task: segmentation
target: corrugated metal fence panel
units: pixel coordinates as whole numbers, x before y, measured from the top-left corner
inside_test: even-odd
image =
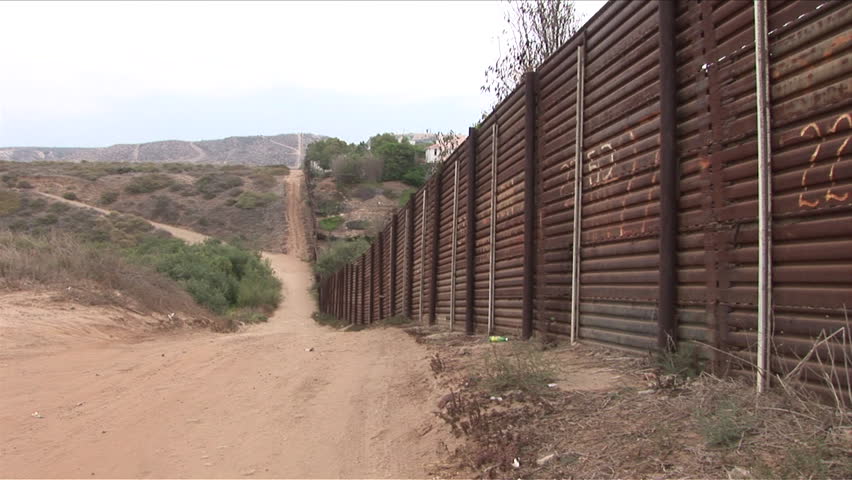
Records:
[[[498,131],[495,231],[494,286],[494,320],[496,331],[503,333],[520,334],[523,275],[524,194],[525,126],[525,85],[523,81],[509,101],[501,104],[497,111],[497,117],[500,123]]]
[[[490,269],[490,202],[492,150],[492,126],[496,121],[496,114],[492,113],[480,126],[477,138],[477,144],[475,190],[475,222],[476,226],[475,247],[474,287],[475,323],[476,331],[480,333],[487,331],[488,319],[488,308]]]
[[[656,304],[658,296],[659,257],[658,246],[659,224],[659,101],[658,12],[656,3],[633,2],[625,5],[613,21],[606,27],[587,32],[584,101],[584,145],[581,264],[580,289],[581,300],[580,337],[595,341],[643,350],[654,349],[656,342]]]
[[[680,339],[700,341],[721,348],[715,327],[716,291],[716,269],[715,250],[712,231],[711,186],[709,148],[711,143],[708,86],[700,9],[696,3],[678,2],[677,31],[677,149],[680,165],[680,194],[678,206],[678,267],[677,276],[678,318],[678,335]]]
[[[380,234],[382,240],[383,248],[381,253],[382,259],[382,268],[381,275],[383,276],[382,307],[380,318],[383,319],[390,317],[392,306],[391,307],[390,284],[391,280],[390,276],[391,266],[390,267],[391,259],[390,255],[391,249],[390,241],[391,237],[390,233],[391,227],[390,222]]]
[[[455,321],[454,328],[463,332],[466,307],[470,301],[467,297],[467,233],[469,226],[466,211],[469,192],[468,185],[469,145],[472,140],[468,138],[458,149],[459,153],[457,159],[459,166],[458,197],[458,212],[457,239],[456,268],[454,272],[456,285],[455,294]]]
[[[405,209],[400,209],[397,215],[395,245],[396,243],[395,274],[394,280],[396,297],[395,302],[395,310],[396,314],[402,314],[404,306],[405,284],[405,264],[406,242],[407,235],[406,230],[407,221]]]
[[[414,203],[414,223],[412,244],[413,250],[411,300],[411,311],[413,319],[419,321],[420,296],[421,278],[421,238],[423,223],[423,218],[422,201],[424,194],[424,190],[422,189],[411,196],[411,199]]]
[[[453,224],[454,204],[455,173],[460,151],[456,150],[444,163],[439,174],[439,180],[441,184],[441,208],[439,215],[438,266],[436,317],[437,324],[445,324],[449,322],[450,308],[452,265],[452,243],[453,235],[458,233],[456,228]]]
[[[577,46],[585,44],[584,141],[580,339],[633,349],[656,349],[659,246],[659,110],[660,110],[658,3],[609,2],[585,28],[538,69],[535,329],[568,334],[571,282]],[[852,7],[842,2],[769,2],[773,169],[774,368],[784,371],[813,346],[814,337],[847,325],[842,314],[852,304],[852,159],[848,150],[852,138]],[[677,153],[681,167],[678,204],[678,336],[754,358],[757,295],[757,157],[756,156],[754,29],[752,4],[734,1],[677,2]],[[449,315],[450,281],[455,276],[456,324],[461,326],[467,304],[476,306],[476,331],[485,332],[489,317],[490,280],[494,279],[494,316],[498,330],[516,333],[520,324],[523,189],[524,85],[516,90],[480,125],[475,150],[475,191],[468,192],[466,142],[426,188],[434,196],[435,182],[441,182],[437,311],[442,322]],[[423,212],[423,188],[412,198],[414,218],[400,209],[396,221],[395,258],[391,258],[389,229],[384,232],[387,276],[395,268],[396,312],[403,312],[405,293],[410,291],[412,312],[417,315],[423,289],[430,288],[434,198]],[[363,258],[322,285],[323,308],[335,305],[352,322],[361,310]],[[464,298],[468,193],[475,196],[475,277],[474,299]],[[496,192],[492,198],[492,126],[498,122]],[[458,224],[453,224],[454,162],[459,162]],[[812,361],[804,379],[817,390],[821,372]],[[456,267],[452,263],[452,232],[458,232]],[[822,356],[839,353],[836,343],[817,351]],[[712,354],[717,367],[724,364],[725,355]],[[424,315],[432,292],[423,290]],[[491,269],[492,242],[496,246],[493,278]],[[410,252],[414,266],[406,267],[406,256]]]
[[[539,73],[539,84],[537,118],[537,207],[536,330],[568,335],[570,322],[573,217],[574,202],[576,117],[577,99],[577,47],[581,43],[576,36],[553,57],[559,61],[543,66]]]
[[[849,108],[852,84],[852,4],[840,2],[825,3],[817,10],[811,2],[772,5],[769,13],[771,74],[773,174],[773,279],[774,293],[773,369],[787,372],[809,351],[819,333],[830,334],[847,325],[844,309],[852,308],[852,151],[852,113]],[[813,388],[828,391],[814,357],[803,373]],[[827,363],[830,353],[836,359],[844,357],[838,342],[830,342],[818,351],[820,360]],[[852,372],[837,365],[839,385],[847,387]],[[741,252],[750,259],[757,255],[752,249]],[[754,325],[754,319],[748,317],[746,325]],[[741,326],[737,317],[729,323]]]

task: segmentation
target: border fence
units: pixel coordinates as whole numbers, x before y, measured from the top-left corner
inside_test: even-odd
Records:
[[[817,338],[847,327],[844,339],[849,339],[847,308],[852,308],[852,74],[852,3],[840,1],[662,1],[656,2],[610,2],[481,122],[405,206],[396,212],[362,258],[319,282],[319,309],[354,323],[369,323],[397,314],[467,332],[518,334],[525,338],[539,332],[635,351],[662,349],[685,342],[695,344],[716,370],[745,374],[744,362],[757,364],[759,389],[770,372],[788,371],[810,352],[835,359],[849,356],[839,334],[813,348]],[[824,370],[814,354],[802,367],[802,381],[825,394]],[[834,371],[835,383],[847,391],[851,374],[848,362]]]

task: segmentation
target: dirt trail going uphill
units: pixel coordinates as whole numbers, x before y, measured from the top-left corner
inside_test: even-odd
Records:
[[[310,296],[311,274],[309,265],[292,254],[265,254],[284,284],[284,301],[268,323],[254,326],[234,335],[197,332],[158,336],[148,341],[83,344],[61,351],[33,350],[22,356],[14,350],[0,352],[0,477],[320,477],[426,477],[429,465],[438,460],[438,446],[451,437],[432,413],[439,395],[429,370],[426,350],[397,328],[345,333],[318,326],[309,318],[316,305]],[[194,241],[204,236],[169,226],[174,235]],[[43,418],[30,416],[37,411]]]
[[[285,185],[287,197],[286,201],[287,203],[286,217],[288,228],[288,234],[286,250],[288,254],[304,260],[308,252],[308,243],[305,229],[306,221],[305,217],[306,201],[304,197],[305,183],[304,172],[301,170],[292,169],[287,177],[285,177]]]

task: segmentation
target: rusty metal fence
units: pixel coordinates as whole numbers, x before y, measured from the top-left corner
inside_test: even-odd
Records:
[[[816,337],[849,326],[845,308],[852,307],[852,111],[852,3],[837,1],[706,1],[610,2],[495,109],[393,218],[361,259],[319,282],[320,309],[354,323],[369,323],[397,314],[471,333],[510,333],[528,337],[538,331],[641,352],[665,347],[668,341],[697,343],[715,368],[738,372],[734,356],[759,365],[758,355],[766,354],[765,371],[787,371],[810,351]],[[824,371],[812,360],[805,363],[803,379],[819,391]],[[823,358],[844,356],[838,335],[815,350]],[[841,365],[836,383],[848,389],[851,372]],[[759,194],[761,164],[767,168],[769,190]],[[759,82],[768,83],[768,103],[759,106]],[[766,76],[760,75],[761,40],[766,44]],[[758,112],[763,105],[769,124],[761,135]],[[768,314],[757,307],[760,295],[771,300]]]

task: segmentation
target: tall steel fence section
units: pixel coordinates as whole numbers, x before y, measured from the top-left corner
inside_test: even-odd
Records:
[[[552,334],[634,351],[675,348],[689,341],[721,372],[750,375],[750,364],[759,365],[759,386],[774,372],[787,372],[811,351],[817,337],[831,335],[846,327],[845,311],[852,305],[852,162],[849,151],[852,128],[852,5],[839,1],[758,2],[610,2],[477,126],[408,205],[394,214],[379,243],[361,259],[320,283],[320,307],[353,323],[403,314],[426,323],[439,322],[469,333]],[[819,363],[809,359],[800,370],[803,382],[827,395]],[[838,358],[844,354],[835,337],[814,349],[813,358]],[[834,382],[846,389],[852,373],[841,367]]]

